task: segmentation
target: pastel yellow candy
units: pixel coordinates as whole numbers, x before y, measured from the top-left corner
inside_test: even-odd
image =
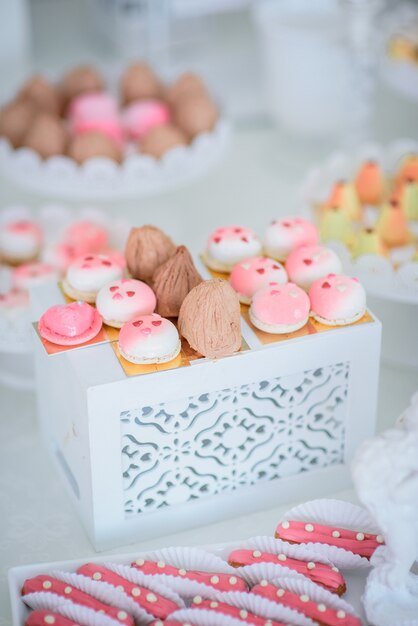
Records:
[[[340,241],[349,246],[351,244],[353,237],[353,228],[352,221],[348,216],[346,212],[338,207],[328,209],[324,212],[320,221],[319,230],[321,241],[325,242],[330,241]]]
[[[378,231],[368,227],[359,233],[354,244],[352,253],[354,257],[356,257],[368,254],[373,254],[382,256],[386,255],[386,250],[381,237]]]

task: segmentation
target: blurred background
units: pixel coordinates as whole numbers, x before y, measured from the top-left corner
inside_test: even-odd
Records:
[[[201,181],[169,196],[162,194],[147,200],[147,207],[156,208],[155,221],[171,230],[174,237],[186,239],[198,234],[195,223],[193,234],[185,222],[173,219],[173,211],[199,210],[202,238],[207,229],[217,225],[227,205],[232,221],[242,214],[251,216],[251,227],[260,228],[285,203],[290,211],[296,207],[295,187],[310,166],[336,148],[349,147],[371,138],[384,142],[411,135],[417,127],[417,101],[393,87],[382,69],[389,43],[388,15],[391,22],[401,7],[401,2],[384,0],[12,0],[0,2],[0,70],[1,100],[7,101],[21,82],[33,72],[41,72],[57,80],[64,70],[78,63],[95,62],[108,76],[117,75],[130,59],[147,59],[156,71],[174,77],[181,71],[194,70],[203,76],[235,129],[234,140],[225,160]],[[28,196],[20,189],[11,188],[7,180],[2,180],[3,201],[27,200]],[[141,201],[123,203],[127,211],[142,205]],[[418,4],[407,3],[414,14]]]

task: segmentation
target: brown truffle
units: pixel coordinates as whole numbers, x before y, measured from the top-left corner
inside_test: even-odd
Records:
[[[146,154],[158,159],[171,149],[183,145],[187,145],[187,137],[181,129],[171,124],[167,124],[161,126],[155,127],[146,135],[140,144],[139,149],[141,153]]]
[[[104,79],[98,70],[94,67],[90,65],[80,65],[67,72],[62,79],[60,86],[61,92],[66,104],[67,104],[75,97],[83,93],[98,91],[102,91],[105,87]]]
[[[107,136],[99,132],[94,131],[90,131],[76,136],[69,142],[68,155],[78,163],[81,164],[91,158],[98,157],[106,157],[119,163],[122,159],[122,154],[120,148]]]
[[[196,269],[191,256],[188,250],[185,246],[179,246],[173,256],[157,268],[152,279],[152,287],[157,298],[157,313],[164,317],[178,317],[182,302],[188,293],[203,280]]]
[[[213,279],[201,283],[189,292],[184,300],[180,310],[178,321],[178,328],[180,333],[194,350],[209,358],[216,358],[229,355],[239,350],[241,346],[240,305],[238,297],[236,293],[227,281],[220,279]]]
[[[34,119],[23,139],[22,143],[25,147],[30,148],[39,154],[43,158],[47,158],[65,153],[67,141],[67,132],[64,124],[62,120],[56,116],[46,113],[39,113]]]
[[[208,92],[206,86],[200,77],[196,74],[192,72],[185,72],[175,82],[166,89],[166,98],[169,103],[176,105],[182,97],[193,95],[202,95],[208,97]]]
[[[4,106],[0,111],[0,136],[6,137],[15,148],[21,147],[23,138],[27,131],[30,125],[32,120],[36,113],[36,109],[31,102],[24,101],[14,101]]]
[[[211,131],[214,127],[218,118],[218,110],[214,102],[207,97],[202,95],[192,95],[187,97],[182,98],[178,104],[174,109],[174,121],[189,137],[193,137],[201,133]]]
[[[24,84],[18,94],[18,99],[30,101],[35,106],[41,110],[57,115],[60,115],[61,104],[58,90],[41,75],[35,75],[27,81]]]
[[[141,63],[135,63],[128,67],[121,78],[120,85],[121,99],[124,104],[128,104],[136,100],[158,98],[161,94],[162,86],[158,78],[148,65]]]
[[[155,226],[147,225],[137,228],[132,228],[129,235],[125,251],[125,256],[128,269],[132,277],[150,283],[154,273],[158,267],[167,261],[176,252],[176,247],[172,240],[161,230]]]

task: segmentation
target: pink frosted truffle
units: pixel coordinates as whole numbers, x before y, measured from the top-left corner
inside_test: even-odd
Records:
[[[132,103],[125,108],[123,115],[123,121],[124,127],[128,136],[135,140],[141,140],[154,128],[165,125],[170,121],[170,111],[166,104],[158,100],[140,100]]]
[[[265,232],[264,243],[264,249],[266,254],[271,257],[280,261],[284,261],[293,250],[302,245],[314,245],[318,243],[319,239],[317,228],[313,223],[300,217],[286,217],[282,219],[272,221]]]
[[[147,285],[141,281],[134,279],[122,279],[120,280],[111,282],[102,287],[98,293],[96,299],[96,307],[103,318],[105,323],[113,327],[120,328],[125,323],[141,315],[153,314],[156,306],[156,297],[152,289]]]
[[[249,305],[255,292],[266,286],[271,282],[280,283],[287,283],[287,275],[285,270],[279,262],[265,257],[254,257],[245,260],[235,265],[230,275],[230,284],[237,293],[241,302]]]
[[[140,316],[122,326],[119,336],[119,348],[120,352],[125,359],[136,364],[142,364],[161,363],[173,360],[179,354],[181,346],[179,335],[175,325],[170,321],[155,313],[154,314]]]
[[[319,279],[313,283],[309,291],[309,296],[311,303],[311,315],[318,321],[326,325],[344,325],[352,323],[363,317],[366,309],[366,294],[364,288],[357,279],[342,275],[329,274],[324,278]]]
[[[33,285],[43,283],[43,282],[57,278],[57,274],[54,268],[49,264],[38,262],[31,262],[20,265],[13,270],[12,278],[13,286],[19,289],[28,289]]]
[[[286,260],[285,266],[289,279],[307,291],[314,281],[330,273],[338,274],[342,272],[342,265],[340,259],[334,251],[326,247],[317,245],[311,246],[301,246],[293,251]]]
[[[204,255],[205,261],[208,267],[216,271],[225,272],[230,272],[234,266],[241,261],[260,254],[261,250],[261,243],[254,232],[251,229],[235,225],[217,228],[209,237]]]
[[[71,102],[69,115],[71,127],[74,134],[79,134],[92,131],[98,131],[120,144],[123,138],[122,126],[118,110],[117,102],[111,95],[104,92],[93,92],[79,95]]]
[[[41,337],[55,344],[62,345],[78,345],[87,342],[96,336],[99,332],[102,326],[102,319],[99,313],[91,306],[84,302],[75,302],[65,305],[56,305],[49,308],[42,316],[39,321],[38,328]]]
[[[310,309],[310,302],[306,293],[296,285],[292,283],[284,284],[270,284],[256,292],[253,297],[249,311],[249,317],[254,326],[268,333],[280,334],[293,332],[303,327],[308,321]]]

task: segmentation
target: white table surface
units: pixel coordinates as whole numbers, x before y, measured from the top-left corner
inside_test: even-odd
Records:
[[[285,214],[295,208],[295,190],[307,168],[327,154],[329,146],[313,146],[291,141],[264,121],[262,97],[234,88],[228,95],[231,110],[239,120],[231,148],[224,162],[203,179],[186,188],[154,198],[106,205],[109,211],[121,213],[135,224],[151,222],[167,230],[178,243],[187,243],[194,253],[199,251],[209,231],[226,222],[243,223],[261,232],[272,218]],[[18,393],[0,386],[0,626],[10,623],[6,574],[9,567],[26,563],[90,557],[94,552],[39,442],[36,426],[36,402],[32,393]],[[37,68],[57,68],[84,58],[103,58],[104,53],[89,45],[74,25],[79,2],[40,0],[32,5],[35,23],[33,65]],[[175,535],[170,534],[169,526],[165,536],[146,543],[139,543],[125,549],[131,551],[177,544],[197,544],[228,541],[257,534],[271,534],[283,507],[273,507],[269,510]],[[378,429],[382,430],[392,424],[418,386],[418,373],[382,365],[380,384]],[[378,105],[374,121],[373,136],[382,142],[416,133],[416,109],[381,88],[378,93]],[[251,30],[248,18],[229,18],[217,45],[218,52],[234,38],[238,52],[240,44],[247,58],[252,57],[248,34]],[[38,207],[44,200],[12,187],[6,180],[0,180],[0,207],[22,201]],[[15,83],[17,74],[0,64],[0,79],[4,88]],[[355,501],[354,491],[348,490],[331,496]],[[61,37],[54,28],[63,19],[69,25]]]

